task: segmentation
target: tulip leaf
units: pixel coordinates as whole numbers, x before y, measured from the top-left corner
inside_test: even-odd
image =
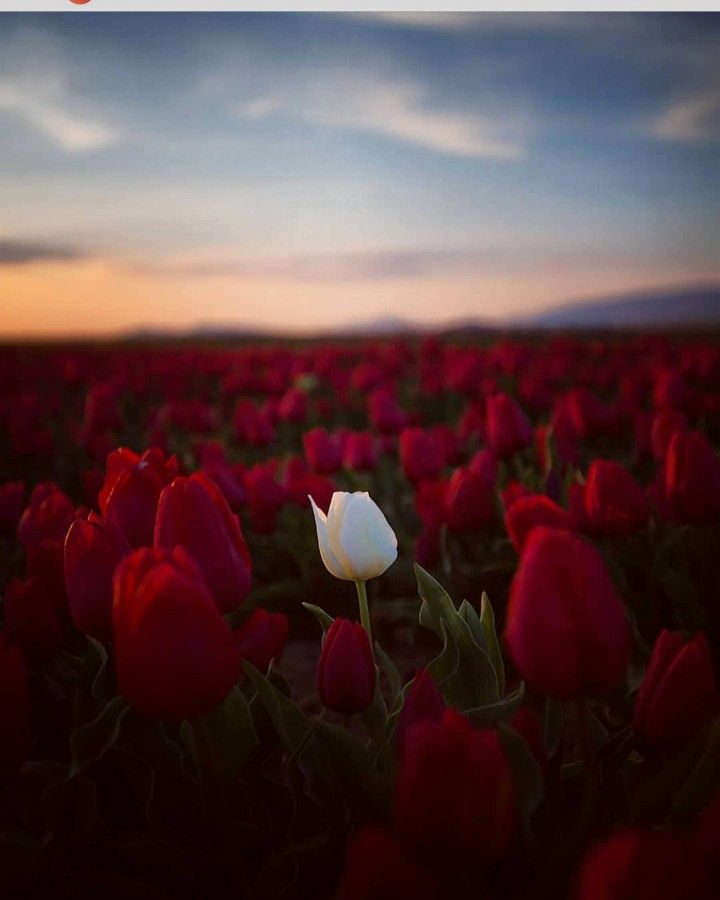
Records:
[[[243,661],[243,668],[248,678],[255,688],[283,744],[288,751],[294,754],[304,745],[312,729],[312,723],[291,700],[278,690],[272,683],[247,661]]]
[[[228,778],[236,777],[247,759],[258,744],[258,740],[255,730],[252,715],[246,698],[238,688],[234,687],[222,703],[202,719],[209,737],[216,767],[221,769]]]
[[[390,711],[394,710],[399,707],[402,694],[402,679],[395,663],[382,647],[379,643],[375,642],[375,654],[380,670],[386,677],[390,688]]]
[[[494,612],[487,593],[483,591],[481,599],[480,622],[485,636],[488,655],[495,671],[498,683],[498,690],[501,697],[505,693],[505,671],[503,659],[495,623]]]
[[[716,719],[713,724],[704,750],[692,772],[675,796],[669,815],[670,822],[674,827],[688,828],[707,803],[707,798],[713,796],[720,786],[720,719]]]
[[[489,727],[498,722],[509,719],[523,704],[526,691],[524,682],[520,682],[519,686],[511,693],[498,702],[466,710],[465,714],[476,727]]]
[[[69,739],[72,761],[71,774],[77,774],[92,763],[100,759],[114,744],[119,736],[122,721],[129,709],[123,697],[117,696],[105,706],[96,719],[77,729],[71,734]]]
[[[334,620],[332,616],[331,616],[320,607],[312,604],[303,602],[302,605],[306,610],[313,614],[321,626],[324,632],[326,632],[332,624]]]
[[[450,617],[457,612],[450,596],[440,584],[428,573],[415,562],[414,568],[418,587],[418,592],[422,602],[419,613],[419,623],[431,630],[442,640],[443,636],[441,624],[442,620],[448,621]]]
[[[529,829],[531,818],[543,799],[544,793],[544,779],[540,765],[523,738],[513,729],[506,725],[499,723],[497,727],[499,737],[513,773],[513,778],[521,821],[526,829]]]
[[[499,701],[500,695],[497,676],[489,656],[475,637],[468,621],[455,607],[453,601],[441,585],[417,564],[415,568],[420,596],[423,601],[419,617],[420,623],[434,631],[443,640],[443,651],[433,664],[443,677],[439,678],[436,670],[431,671],[439,685],[444,681],[443,694],[451,705],[464,709]],[[445,653],[450,636],[456,645],[457,659],[457,673],[452,676]],[[472,619],[472,615],[466,608],[465,615]]]
[[[389,782],[375,769],[373,753],[348,730],[325,722],[316,722],[314,726],[314,735],[323,751],[325,757],[322,774],[323,778],[330,778],[341,793],[353,817],[353,821],[370,821],[385,817],[388,811],[390,792]]]

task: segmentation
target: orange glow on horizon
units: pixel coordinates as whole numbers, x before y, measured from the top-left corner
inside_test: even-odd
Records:
[[[439,324],[469,316],[498,323],[568,301],[590,299],[653,288],[681,287],[694,282],[720,280],[720,268],[655,264],[643,266],[582,266],[529,268],[516,274],[375,280],[371,282],[303,282],[285,277],[222,275],[151,274],[120,267],[113,261],[97,259],[66,262],[41,262],[0,268],[0,290],[6,299],[0,319],[0,335],[6,338],[111,335],[145,327],[180,331],[201,324],[265,328],[290,333],[319,331],[383,319],[390,309],[401,309],[403,318],[423,324]],[[294,326],[299,308],[303,310],[300,327]]]

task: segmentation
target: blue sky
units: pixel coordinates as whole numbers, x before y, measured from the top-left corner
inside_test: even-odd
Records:
[[[4,333],[113,330],[145,324],[183,327],[197,320],[312,328],[392,314],[431,322],[471,314],[502,319],[571,299],[720,278],[720,15],[602,14],[7,14],[0,14],[0,277],[15,299]]]

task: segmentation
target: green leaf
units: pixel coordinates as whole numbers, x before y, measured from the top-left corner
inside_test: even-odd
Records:
[[[542,770],[537,760],[522,737],[510,727],[500,723],[497,727],[499,737],[512,770],[520,816],[525,828],[529,830],[530,820],[542,801],[544,794],[544,782]]]
[[[255,730],[252,715],[246,698],[238,688],[234,687],[222,703],[202,719],[210,740],[215,766],[222,771],[225,777],[232,779],[238,775],[247,759],[258,744],[258,740]]]
[[[330,778],[341,793],[355,822],[384,819],[388,812],[390,793],[390,784],[376,769],[374,763],[374,754],[350,732],[343,728],[324,722],[315,722],[314,734],[326,758],[321,761],[322,770],[319,774],[324,778]],[[303,753],[303,762],[307,754]]]
[[[399,706],[402,693],[402,682],[400,674],[394,662],[379,643],[375,642],[375,656],[379,666],[380,670],[386,677],[390,688],[390,709],[394,710]]]
[[[91,648],[91,652],[98,658],[98,664],[95,675],[92,682],[91,689],[92,696],[99,701],[106,703],[112,698],[116,690],[111,666],[110,665],[106,647],[100,642],[90,637],[87,638]]]
[[[316,617],[324,632],[326,632],[332,624],[334,620],[332,616],[331,616],[320,607],[312,604],[303,602],[302,606]]]
[[[451,598],[442,586],[428,573],[415,562],[414,567],[417,582],[419,595],[422,601],[418,617],[419,623],[433,631],[439,638],[443,640],[442,621],[447,621],[457,613]]]
[[[455,607],[451,598],[435,579],[416,564],[415,567],[419,593],[423,602],[420,612],[420,622],[435,632],[443,642],[443,651],[431,664],[431,672],[449,703],[461,709],[465,709],[497,702],[500,698],[497,675],[488,655],[475,637],[467,620]],[[474,620],[466,605],[465,615]],[[449,646],[451,640],[455,643],[455,649]]]
[[[76,774],[103,756],[115,743],[119,735],[122,722],[129,709],[124,699],[118,696],[108,703],[95,720],[77,729],[71,734],[69,739],[72,762],[72,774]]]
[[[720,719],[716,719],[712,725],[703,753],[690,775],[675,796],[669,815],[670,822],[674,827],[689,828],[699,813],[707,804],[707,798],[713,796],[720,786]]]
[[[524,682],[521,682],[517,689],[498,702],[466,710],[465,714],[476,727],[489,727],[498,722],[510,719],[515,712],[521,707],[524,701],[526,691]]]
[[[248,678],[255,688],[283,744],[288,751],[294,754],[305,744],[312,729],[312,723],[291,700],[278,690],[272,683],[247,661],[243,661],[243,668]]]
[[[480,621],[486,641],[487,653],[497,676],[499,696],[503,696],[505,689],[505,668],[498,636],[496,630],[494,612],[487,593],[483,591],[481,599]]]

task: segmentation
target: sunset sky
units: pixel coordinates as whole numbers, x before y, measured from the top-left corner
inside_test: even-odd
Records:
[[[434,323],[471,315],[501,321],[571,300],[720,279],[720,15],[590,14],[10,14],[0,14],[0,335],[106,334],[142,327],[185,328],[197,322],[308,330],[393,316]]]

